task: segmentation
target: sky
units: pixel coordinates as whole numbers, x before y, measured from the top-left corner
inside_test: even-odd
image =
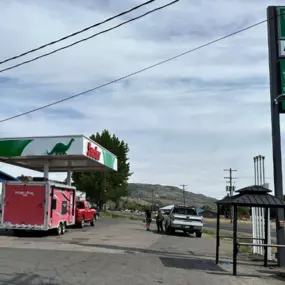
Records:
[[[265,156],[266,180],[273,190],[268,53],[266,23],[249,30],[117,83],[55,106],[0,124],[0,137],[15,137],[83,134],[88,136],[106,129],[128,143],[130,148],[131,182],[179,186],[186,183],[188,191],[218,198],[224,197],[226,182],[224,169],[232,168],[237,170],[235,186],[239,188],[254,184],[253,157],[260,154]],[[266,19],[266,8],[270,5],[283,5],[284,1],[259,0],[257,6],[257,0],[193,0],[181,0],[174,5],[70,48],[34,62],[0,74],[0,120],[81,92],[161,61],[252,24]],[[72,0],[20,1],[0,1],[0,24],[1,46],[0,61],[64,36],[108,18],[143,2],[136,0],[93,0],[77,1]],[[9,66],[98,32],[171,1],[158,0],[151,4],[102,26],[26,57],[1,65],[2,69]],[[23,174],[40,176],[40,173],[0,163],[0,170],[15,176]],[[281,118],[283,146],[285,131],[285,114]],[[53,174],[52,179],[64,179],[66,174]]]

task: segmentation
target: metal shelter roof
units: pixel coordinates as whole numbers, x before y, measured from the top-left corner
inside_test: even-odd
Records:
[[[216,202],[219,205],[230,205],[259,207],[280,208],[285,208],[285,202],[275,196],[268,194],[273,191],[258,185],[254,185],[252,186],[246,187],[236,191],[239,194],[237,194],[233,196],[228,196]]]

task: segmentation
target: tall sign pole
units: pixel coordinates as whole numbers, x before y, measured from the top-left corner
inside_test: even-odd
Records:
[[[285,52],[284,48],[285,34],[285,7],[271,6],[267,8],[268,32],[269,60],[270,78],[271,109],[272,139],[273,163],[274,180],[275,196],[280,199],[283,199],[282,165],[281,139],[280,130],[280,113],[285,113],[285,105],[283,100],[285,96]],[[280,227],[282,221],[284,221],[284,213],[282,209],[278,209],[276,219],[276,230],[277,244],[285,245],[285,236],[284,227]],[[279,266],[285,266],[285,252],[284,248],[278,248],[278,260]]]

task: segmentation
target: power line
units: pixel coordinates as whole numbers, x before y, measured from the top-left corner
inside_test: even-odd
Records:
[[[188,54],[196,51],[208,46],[245,31],[267,22],[267,20],[263,20],[239,30],[226,35],[216,39],[194,48],[159,62],[144,68],[128,74],[118,78],[102,84],[95,87],[65,98],[59,100],[52,103],[47,104],[16,115],[0,120],[0,123],[14,119],[46,108],[56,105],[83,95],[110,85],[118,82],[151,69],[171,61],[179,58]]]
[[[151,3],[157,1],[155,0],[150,0],[146,2],[145,2],[130,9],[120,13],[112,17],[105,19],[105,20],[87,27],[83,29],[73,33],[61,38],[48,43],[40,46],[36,48],[29,50],[28,51],[12,57],[8,58],[4,60],[0,61],[0,64],[2,64],[19,58],[47,47],[55,44],[80,34],[94,28],[113,20],[117,18],[127,14],[140,8]]]
[[[15,65],[0,70],[0,73],[13,69],[18,67],[35,61],[42,58],[46,57],[55,53],[66,49],[76,45],[85,41],[87,41],[95,37],[100,35],[111,31],[129,23],[144,17],[150,14],[170,6],[181,0],[176,0],[167,4],[154,9],[147,12],[139,16],[130,19],[117,25],[110,28],[97,33],[90,36],[77,41],[73,43],[54,50],[50,52],[41,55]]]

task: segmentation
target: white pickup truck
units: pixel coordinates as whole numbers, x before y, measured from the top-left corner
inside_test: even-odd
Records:
[[[195,208],[182,205],[183,206],[177,205],[175,205],[165,219],[165,230],[168,234],[172,234],[173,233],[177,230],[183,231],[189,233],[195,233],[197,238],[201,238],[202,236],[203,224],[203,217],[198,215]]]

